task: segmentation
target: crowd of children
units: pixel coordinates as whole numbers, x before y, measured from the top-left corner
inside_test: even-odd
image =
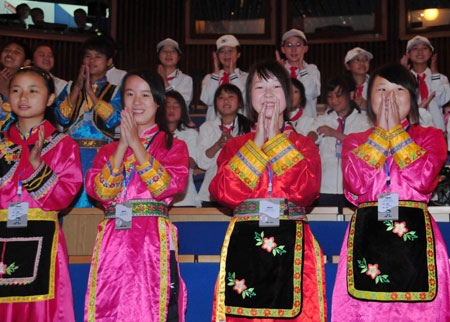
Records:
[[[443,107],[450,101],[450,87],[447,77],[438,72],[435,50],[428,39],[419,35],[408,41],[401,63],[382,66],[369,75],[369,66],[374,54],[358,47],[348,51],[344,61],[345,74],[328,79],[324,88],[328,110],[318,117],[316,107],[322,86],[318,66],[304,62],[309,42],[302,30],[291,29],[282,36],[281,54],[276,51],[274,60],[255,63],[248,74],[236,67],[242,48],[234,35],[221,35],[212,54],[215,70],[203,79],[200,98],[208,107],[205,121],[197,130],[189,118],[189,105],[192,100],[192,79],[178,68],[181,52],[179,44],[169,37],[156,44],[159,62],[154,71],[141,70],[126,72],[113,67],[114,45],[106,36],[88,39],[81,48],[82,63],[77,79],[67,82],[51,74],[54,65],[53,48],[40,42],[31,53],[25,44],[15,41],[6,44],[0,56],[0,191],[0,315],[4,321],[74,321],[74,316],[65,242],[57,212],[68,207],[103,207],[106,217],[99,223],[85,302],[85,320],[144,321],[185,321],[187,290],[179,272],[177,231],[168,218],[170,206],[224,206],[235,209],[223,245],[213,304],[213,321],[327,321],[323,254],[306,221],[305,206],[357,206],[343,244],[333,296],[332,318],[336,321],[404,320],[407,314],[412,320],[443,321],[450,319],[450,268],[443,238],[426,208],[447,155]],[[198,194],[193,180],[196,168],[206,171]]]

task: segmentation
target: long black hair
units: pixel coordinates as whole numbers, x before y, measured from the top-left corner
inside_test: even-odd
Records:
[[[286,104],[286,108],[283,113],[284,121],[290,121],[289,114],[291,112],[292,100],[291,87],[291,83],[289,75],[286,69],[278,62],[273,60],[259,62],[252,66],[249,72],[246,83],[246,114],[252,123],[256,123],[257,119],[257,114],[252,105],[252,84],[256,74],[261,79],[267,80],[274,76],[279,82],[282,86],[285,96]]]
[[[235,94],[238,99],[238,110],[244,110],[244,103],[242,94],[240,89],[236,86],[230,83],[226,83],[228,84],[223,84],[217,88],[214,97],[214,108],[217,115],[217,106],[216,99],[220,96],[222,92]],[[238,135],[242,135],[251,131],[253,124],[250,120],[240,113],[238,112],[236,115],[238,123]]]
[[[390,63],[382,66],[375,70],[371,75],[368,86],[367,111],[369,119],[375,124],[376,120],[376,115],[374,114],[371,102],[373,83],[377,76],[381,77],[389,81],[389,82],[397,84],[407,89],[410,95],[410,111],[407,117],[411,124],[420,124],[420,119],[419,108],[417,102],[417,96],[416,92],[417,88],[417,81],[409,70],[401,64],[395,63]]]
[[[339,87],[339,91],[338,94],[346,96],[349,102],[350,110],[347,116],[351,114],[355,108],[359,113],[361,112],[359,107],[356,103],[351,97],[351,93],[356,91],[356,84],[353,78],[349,75],[344,74],[344,75],[334,77],[330,79],[327,83],[325,87],[325,97],[327,97],[329,93],[334,91],[335,89]],[[332,110],[329,110],[328,113],[332,113]]]
[[[9,83],[9,87],[10,87],[14,79],[17,75],[28,73],[32,73],[37,75],[41,77],[44,81],[49,97],[51,94],[55,94],[55,87],[54,82],[52,78],[49,73],[42,69],[36,66],[24,66],[19,69],[12,77]],[[50,122],[54,127],[56,124],[56,118],[54,112],[54,102],[56,101],[56,97],[51,106],[46,107],[44,114],[44,119]],[[17,115],[11,111],[11,115],[13,116],[13,119],[18,120]]]
[[[138,70],[127,73],[122,82],[121,90],[122,104],[124,107],[124,89],[127,79],[132,76],[137,76],[141,78],[149,85],[153,98],[153,99],[158,106],[155,117],[155,122],[158,126],[160,130],[166,134],[166,148],[169,149],[172,147],[173,141],[173,135],[169,130],[167,125],[166,114],[166,109],[165,90],[163,81],[160,75],[156,73],[149,70]]]
[[[190,125],[192,124],[191,120],[187,111],[187,107],[185,101],[183,97],[178,91],[172,90],[170,91],[166,92],[166,100],[169,96],[170,97],[176,100],[180,106],[181,110],[181,116],[179,121],[178,122],[177,126],[177,130],[183,130],[187,128],[195,128],[195,126]]]
[[[303,109],[306,105],[306,98],[304,85],[296,78],[291,78],[291,82],[294,87],[297,88],[300,94],[300,98],[299,107]],[[293,111],[295,108],[296,110],[296,106],[292,106]],[[293,96],[293,93],[292,94]]]

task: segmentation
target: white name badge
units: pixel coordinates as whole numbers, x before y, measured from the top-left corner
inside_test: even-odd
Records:
[[[93,118],[93,112],[89,111],[85,111],[83,115],[83,120],[85,123],[88,122],[92,122]]]
[[[27,219],[29,206],[28,202],[10,202],[9,204],[7,218],[7,228],[20,228],[27,227]]]
[[[115,220],[115,229],[118,230],[124,230],[131,229],[132,225],[132,203],[128,202],[124,202],[116,205]]]
[[[378,221],[393,220],[399,220],[399,204],[398,193],[383,193],[378,195]]]
[[[260,212],[259,225],[261,227],[278,227],[280,224],[280,203],[282,199],[272,199],[270,198],[259,201],[259,214]]]

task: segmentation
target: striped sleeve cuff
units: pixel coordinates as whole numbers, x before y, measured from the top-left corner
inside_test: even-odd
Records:
[[[2,107],[3,111],[7,112],[11,112],[11,110],[12,112],[11,107],[9,102],[5,102],[1,103],[2,105]]]
[[[119,169],[115,168],[114,161],[112,155],[105,165],[102,170],[95,178],[95,189],[97,194],[101,199],[106,200],[110,200],[114,198],[118,194],[121,192],[123,184],[123,173],[122,168]]]
[[[390,152],[399,168],[402,169],[417,160],[424,155],[427,151],[416,144],[402,126],[399,125],[389,131],[388,133],[390,137]]]
[[[274,172],[277,176],[281,175],[301,161],[304,157],[295,147],[289,139],[286,133],[281,133],[265,143],[262,148],[265,153],[269,159],[269,163]]]
[[[26,179],[21,181],[24,187],[28,192],[31,197],[35,200],[42,198],[51,188],[57,181],[58,176],[52,170],[45,162],[41,162],[40,166],[36,169],[30,177]]]
[[[63,101],[62,101],[58,108],[60,116],[64,119],[67,120],[69,120],[72,116],[74,109],[70,101],[70,97],[69,96]]]
[[[369,136],[367,141],[363,144],[353,150],[352,153],[354,154],[365,162],[370,166],[378,170],[382,167],[386,160],[389,154],[389,135],[381,127],[376,127],[373,131]]]
[[[99,100],[96,105],[95,104],[94,110],[100,117],[101,119],[105,121],[105,122],[109,120],[113,114],[114,113],[114,109],[113,106],[102,100]]]
[[[137,171],[140,176],[142,180],[147,186],[148,189],[154,197],[158,196],[166,190],[170,184],[172,179],[171,177],[162,164],[151,155],[149,155],[148,161],[143,164],[136,167]]]
[[[268,158],[261,149],[256,146],[252,140],[248,140],[241,148],[233,158],[229,162],[228,166],[235,175],[246,185],[253,190],[256,186],[268,162]]]

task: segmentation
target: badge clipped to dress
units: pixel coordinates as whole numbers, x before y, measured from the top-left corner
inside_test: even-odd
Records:
[[[132,213],[133,215],[132,206],[132,202],[128,201],[123,202],[116,205],[115,218],[115,230],[127,230],[132,228]],[[123,199],[126,200],[127,191],[127,187],[134,174],[136,168],[134,167],[127,180],[126,173],[125,168],[123,172],[124,191],[123,195]]]
[[[280,210],[281,202],[285,199],[277,198],[269,198],[262,200],[260,200],[259,205],[259,227],[276,227],[280,226]]]
[[[385,166],[387,177],[387,186],[388,190],[386,193],[382,193],[378,194],[378,221],[393,220],[399,220],[399,194],[390,192],[390,174],[386,161]]]
[[[19,179],[18,188],[18,202],[10,202],[8,207],[7,220],[7,228],[22,228],[27,227],[28,212],[29,206],[28,202],[21,202],[22,188],[22,184]]]
[[[118,230],[124,230],[131,229],[132,227],[132,203],[127,201],[116,205],[115,218],[115,229]]]
[[[281,203],[285,200],[281,198],[271,198],[272,192],[273,171],[268,165],[266,168],[268,172],[269,176],[269,180],[268,189],[269,198],[264,199],[259,201],[259,227],[276,227],[280,226],[280,213]]]

